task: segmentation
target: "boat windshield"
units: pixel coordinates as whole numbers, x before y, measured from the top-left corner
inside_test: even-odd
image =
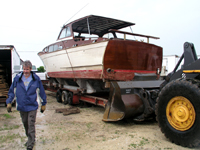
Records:
[[[59,37],[59,39],[60,39],[71,36],[71,32],[69,27],[68,26],[64,28],[63,28]]]

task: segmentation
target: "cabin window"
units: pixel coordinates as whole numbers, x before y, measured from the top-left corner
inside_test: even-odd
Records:
[[[59,39],[71,36],[71,32],[69,27],[67,27],[63,29],[60,35],[60,38]]]
[[[49,52],[53,52],[54,50],[54,46],[52,45],[50,46],[49,47]]]
[[[49,52],[52,52],[57,50],[59,50],[63,48],[60,48],[60,46],[57,45],[57,44],[54,44],[54,45],[49,46]],[[61,47],[62,47],[62,46]]]
[[[71,36],[71,32],[69,27],[67,27],[66,37]]]
[[[66,33],[66,28],[64,28],[61,33],[60,36],[60,38],[64,38]]]
[[[58,50],[64,49],[63,48],[61,44],[58,48]]]
[[[46,48],[42,51],[47,52],[48,52],[48,49]]]
[[[54,51],[58,50],[58,45],[56,43],[54,46]]]

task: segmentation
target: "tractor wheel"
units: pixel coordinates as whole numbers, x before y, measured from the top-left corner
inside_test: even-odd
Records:
[[[56,93],[56,96],[57,102],[60,102],[58,103],[62,102],[61,96],[62,98],[62,93],[60,89],[58,89]]]
[[[68,99],[67,101],[68,96],[67,98],[68,92],[66,91],[62,91],[62,101],[65,105],[68,104]]]
[[[193,82],[176,80],[169,83],[161,90],[157,99],[156,109],[156,113],[157,117],[156,118],[161,129],[161,130],[169,140],[179,145],[186,147],[195,147],[199,145],[200,143],[200,90],[197,85],[193,84],[191,83]]]
[[[73,104],[73,93],[72,92],[68,92],[67,97],[68,104],[71,105]]]

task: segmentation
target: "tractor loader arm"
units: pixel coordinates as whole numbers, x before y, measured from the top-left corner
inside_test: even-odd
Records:
[[[167,75],[164,82],[162,83],[161,88],[162,88],[168,83],[179,78],[181,78],[185,76],[185,73],[184,75],[183,70],[198,69],[200,69],[200,60],[198,60],[195,48],[193,44],[194,43],[185,42],[183,46],[184,47],[184,51],[178,62],[175,67],[173,71]],[[196,74],[191,74],[186,77],[188,78],[194,78],[199,75]],[[181,62],[183,62],[183,65],[181,65]]]

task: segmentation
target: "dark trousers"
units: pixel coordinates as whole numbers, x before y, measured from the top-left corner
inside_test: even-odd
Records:
[[[35,111],[24,112],[20,111],[20,115],[24,126],[26,135],[28,138],[27,144],[27,148],[28,148],[32,149],[34,145],[35,141],[35,125],[37,110],[33,110]]]

